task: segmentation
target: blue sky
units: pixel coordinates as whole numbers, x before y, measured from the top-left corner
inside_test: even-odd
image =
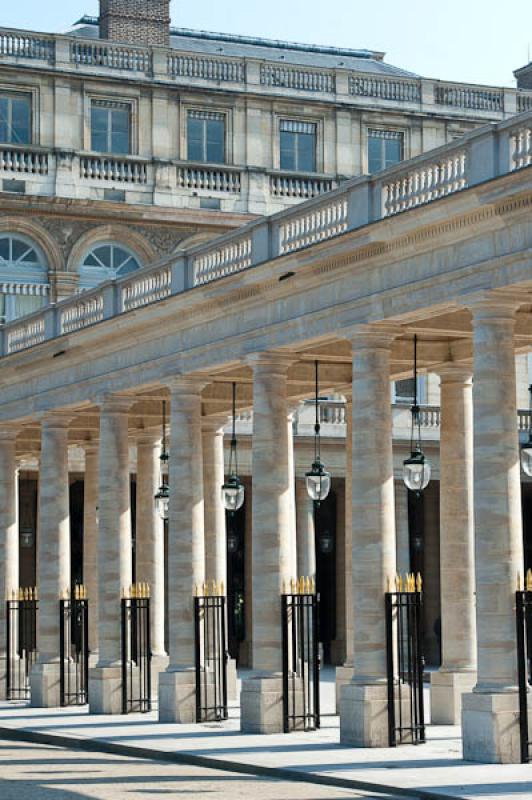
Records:
[[[532,48],[532,0],[513,0],[509,3],[487,0],[382,0],[372,2],[353,0],[337,0],[333,2],[318,0],[199,0],[194,3],[172,0],[172,23],[178,26],[306,42],[385,51],[387,61],[425,76],[498,85],[514,85],[513,70],[526,63]],[[63,31],[84,13],[98,14],[98,0],[19,0],[15,3],[5,3],[0,18],[0,25],[46,31]]]

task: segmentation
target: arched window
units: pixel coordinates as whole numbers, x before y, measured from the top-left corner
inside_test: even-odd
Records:
[[[49,292],[48,269],[45,257],[34,243],[22,236],[11,234],[0,234],[0,322],[4,323],[31,313],[46,304]]]
[[[140,264],[135,254],[124,246],[111,243],[100,243],[90,249],[82,260],[80,268],[80,276],[79,285],[80,289],[90,289],[107,280],[123,276],[139,268]]]

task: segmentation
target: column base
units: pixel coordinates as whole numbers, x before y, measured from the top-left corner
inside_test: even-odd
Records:
[[[236,659],[229,658],[227,662],[227,696],[230,703],[238,700],[237,674]]]
[[[47,663],[36,663],[31,670],[30,677],[30,685],[31,695],[30,706],[37,708],[55,708],[60,707],[60,664],[58,661]]]
[[[166,723],[191,724],[196,723],[196,686],[195,669],[191,668],[180,671],[167,671],[159,674],[158,701],[159,722]]]
[[[167,670],[169,663],[169,657],[166,655],[152,655],[151,664],[151,697],[152,703],[157,702],[158,696],[159,679],[161,674]]]
[[[431,724],[446,725],[461,725],[462,695],[472,692],[476,682],[476,672],[449,672],[440,670],[431,674],[430,687],[430,715]]]
[[[115,715],[122,714],[122,671],[121,666],[111,666],[107,667],[95,667],[89,670],[89,710],[91,714],[102,715]]]
[[[335,677],[335,702],[336,714],[340,714],[340,700],[342,687],[351,683],[354,675],[354,666],[344,665],[336,668]]]
[[[380,747],[384,748],[389,746],[388,712],[388,696],[386,684],[378,685],[359,685],[352,683],[341,688],[340,703],[340,743],[360,747]]]
[[[465,760],[487,763],[521,763],[519,715],[519,696],[517,692],[486,694],[474,692],[470,694],[464,694],[462,700],[462,718],[463,756]],[[532,721],[532,712],[529,712],[529,726]]]
[[[0,656],[0,702],[7,700],[7,694],[6,690],[7,688],[6,684],[7,678],[7,658],[3,656]]]
[[[283,733],[283,689],[281,675],[271,677],[250,677],[243,681],[240,698],[241,710],[241,732],[251,734],[268,734]]]

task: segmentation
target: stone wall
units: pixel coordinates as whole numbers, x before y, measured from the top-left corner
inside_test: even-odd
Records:
[[[169,0],[100,0],[100,32],[103,39],[143,45],[150,45],[167,47],[169,43],[169,28],[170,24],[169,5]]]

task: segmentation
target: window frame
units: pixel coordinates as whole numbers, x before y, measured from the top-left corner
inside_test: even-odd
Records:
[[[35,138],[35,118],[34,107],[35,105],[34,92],[23,88],[13,87],[6,88],[0,84],[0,98],[6,98],[11,102],[15,99],[27,99],[29,107],[29,123],[28,128],[29,138],[28,142],[21,143],[8,139],[5,141],[0,140],[0,144],[4,145],[8,145],[16,147],[30,147],[34,144]]]
[[[131,105],[127,102],[112,101],[106,100],[92,99],[90,109],[90,120],[91,152],[120,157],[126,157],[132,155],[132,126]],[[112,140],[114,135],[113,116],[115,112],[125,112],[127,115],[127,148],[126,152],[113,150],[113,144]],[[96,109],[100,109],[106,112],[106,132],[105,130],[107,148],[103,150],[94,148],[94,137],[93,114]]]
[[[406,405],[411,406],[413,402],[413,396],[407,398],[403,395],[397,394],[397,384],[403,380],[413,380],[413,376],[408,377],[392,381],[391,389],[392,397],[392,403],[398,405]],[[427,389],[427,375],[418,375],[417,380],[417,395],[418,405],[423,405],[426,403]]]
[[[83,291],[90,291],[105,281],[117,279],[133,273],[141,269],[144,265],[138,253],[129,246],[119,241],[108,239],[103,239],[100,241],[92,242],[83,252],[82,256],[79,260],[77,270],[79,277],[79,288]],[[82,269],[89,270],[89,276],[93,269],[95,277],[99,277],[99,274],[105,270],[109,272],[115,268],[97,265],[87,265],[86,262],[90,255],[96,250],[102,247],[118,248],[128,254],[128,258],[124,263],[133,258],[139,266],[122,276],[116,273],[111,276],[107,274],[97,281],[89,286],[83,285],[89,281],[82,280]]]
[[[323,119],[312,116],[304,116],[293,114],[289,111],[286,113],[275,113],[275,135],[273,143],[274,150],[273,157],[274,169],[286,173],[291,173],[303,175],[316,175],[323,174],[324,170],[323,141]],[[283,122],[292,122],[297,123],[310,124],[315,126],[314,156],[315,163],[315,168],[313,172],[287,169],[281,167],[281,127]]]
[[[183,161],[191,163],[211,164],[219,167],[230,166],[232,162],[231,154],[232,150],[231,142],[232,140],[232,131],[230,125],[231,116],[228,110],[219,107],[195,106],[184,106],[183,111],[182,150],[184,156]],[[222,150],[224,159],[222,162],[210,161],[206,158],[202,160],[194,159],[190,158],[189,149],[190,144],[189,135],[189,120],[192,114],[201,114],[217,116],[223,123],[223,141]],[[207,137],[205,134],[204,141],[204,154],[207,155]],[[206,115],[204,122],[208,122],[208,118]]]
[[[42,308],[48,304],[50,293],[50,269],[46,256],[38,244],[29,237],[16,231],[1,231],[0,239],[17,240],[33,250],[38,258],[37,262],[22,262],[11,257],[5,263],[0,261],[0,285],[7,284],[24,287],[24,291],[16,292],[0,292],[0,294],[4,299],[4,306],[3,313],[0,307],[0,324],[6,324],[28,314],[16,315],[15,311],[17,298],[27,296],[42,298]],[[20,275],[18,264],[25,265],[26,274]],[[27,291],[28,286],[40,287],[40,291]],[[12,251],[12,243],[9,250]]]
[[[363,145],[364,149],[363,156],[364,172],[369,175],[377,173],[375,172],[370,172],[369,161],[369,153],[370,141],[372,133],[377,132],[385,134],[391,134],[390,139],[397,137],[401,142],[402,158],[396,164],[401,163],[409,158],[409,145],[408,136],[409,130],[395,125],[382,125],[373,123],[365,125],[364,134],[364,140]],[[377,172],[385,168],[390,168],[395,165],[388,165],[388,167],[381,167]],[[382,136],[382,142],[386,142],[386,136]]]
[[[126,95],[115,96],[110,94],[90,93],[85,95],[84,100],[84,133],[83,137],[84,151],[91,154],[113,156],[117,158],[125,158],[138,155],[139,147],[138,120],[138,98]],[[126,105],[129,107],[129,154],[121,154],[105,153],[92,150],[92,108],[93,102]]]

